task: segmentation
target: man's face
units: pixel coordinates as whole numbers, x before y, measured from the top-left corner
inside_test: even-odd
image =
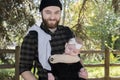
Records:
[[[51,29],[56,27],[58,24],[60,20],[61,15],[61,11],[59,7],[55,6],[50,6],[45,8],[44,8],[41,13],[42,13],[42,18],[44,25],[48,27],[48,28],[52,28]]]

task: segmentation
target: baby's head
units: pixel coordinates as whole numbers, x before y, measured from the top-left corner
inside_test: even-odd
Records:
[[[79,40],[79,43],[78,40],[74,38],[73,38],[69,40],[68,44],[74,44],[76,49],[80,49],[82,46],[82,42],[81,44]]]
[[[74,55],[78,55],[80,52],[80,50],[82,46],[82,44],[77,42],[75,38],[71,38],[73,39],[70,39],[68,43],[66,43],[65,50],[65,54]]]

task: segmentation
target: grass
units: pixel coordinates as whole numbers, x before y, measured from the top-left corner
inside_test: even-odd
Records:
[[[14,77],[15,70],[13,69],[0,69],[0,80],[12,80],[10,79]]]
[[[87,68],[89,78],[99,78],[104,77],[105,73],[104,71],[104,67],[86,67],[86,70]],[[104,56],[102,59],[100,55],[100,58],[99,55],[97,55],[93,56],[95,55],[89,57],[88,55],[88,58],[83,59],[84,64],[104,64]],[[117,67],[113,66],[115,67],[111,66],[109,69],[109,73],[110,77],[120,77],[120,67],[116,66]],[[110,55],[110,63],[120,64],[120,59],[119,61],[120,58],[114,57],[112,53]]]
[[[99,78],[104,77],[104,67],[86,67],[86,68],[88,72],[88,78]],[[13,77],[14,75],[15,70],[13,69],[0,69],[0,80],[5,80],[5,78]],[[110,67],[110,74],[109,72],[110,77],[120,77],[120,67]],[[92,64],[104,63],[104,61],[99,61],[101,62],[97,61],[94,61],[96,60],[90,61],[91,60],[87,61],[84,61],[85,64],[89,64],[87,63]]]
[[[99,78],[104,76],[104,68],[100,67],[94,67],[88,68],[89,67],[86,68],[88,72],[88,77],[91,78]]]
[[[102,67],[92,67],[90,68],[86,67],[86,70],[87,68],[89,78],[99,78],[104,77],[104,68]],[[110,67],[110,74],[109,72],[110,76],[111,77],[115,77],[119,76],[120,78],[120,67]]]
[[[110,67],[110,76],[112,77],[119,76],[120,78],[120,67]]]
[[[86,67],[86,68],[88,72],[89,78],[99,78],[104,77],[104,68],[102,67]],[[8,77],[12,76],[13,78],[14,74],[14,69],[0,69],[0,80],[4,78],[4,77]],[[111,77],[115,77],[120,76],[120,67],[110,67],[110,75]]]

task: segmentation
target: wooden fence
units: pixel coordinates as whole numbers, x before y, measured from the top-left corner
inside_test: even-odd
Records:
[[[16,48],[14,49],[0,49],[0,55],[4,53],[5,55],[6,53],[9,54],[7,53],[14,54],[15,54],[15,64],[0,64],[0,69],[6,69],[15,68],[15,80],[19,80],[19,55],[20,47],[16,46]]]
[[[105,74],[103,78],[90,78],[86,80],[120,80],[120,76],[118,77],[110,77],[109,72],[110,74],[110,66],[120,66],[120,64],[111,64],[110,61],[110,51],[107,47],[105,50],[101,51],[102,50],[98,51],[98,49],[96,52],[96,50],[82,51],[80,52],[83,53],[87,54],[100,53],[98,54],[103,53],[104,53],[105,59],[104,60],[104,64],[88,64],[84,66],[87,67],[93,67],[91,68],[98,67],[104,67],[104,74]],[[120,54],[120,51],[118,50],[113,50],[112,52],[115,54]]]
[[[120,77],[115,78],[117,77],[112,78],[114,77],[110,77],[109,73],[111,72],[109,72],[110,70],[109,71],[110,66],[120,66],[120,64],[110,64],[110,52],[108,48],[104,50],[103,51],[99,50],[95,51],[97,50],[91,50],[87,51],[89,50],[85,51],[81,51],[81,53],[89,54],[92,53],[106,53],[104,55],[105,57],[104,64],[95,64],[97,65],[93,64],[88,64],[84,66],[87,67],[104,67],[104,68],[105,72],[104,70],[105,74],[103,78],[90,78],[86,80],[120,80]],[[19,80],[19,54],[20,48],[18,46],[14,49],[0,49],[0,56],[2,52],[3,53],[14,53],[15,55],[15,64],[13,65],[6,65],[4,64],[0,65],[0,69],[13,68],[15,68],[15,80]],[[120,54],[120,51],[111,51],[115,54]]]

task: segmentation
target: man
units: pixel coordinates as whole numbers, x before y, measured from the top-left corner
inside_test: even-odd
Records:
[[[65,65],[63,64],[59,66],[59,64],[57,65],[51,65],[48,63],[48,59],[50,55],[58,54],[62,54],[64,51],[66,42],[68,42],[70,38],[73,38],[74,36],[73,32],[67,27],[61,26],[63,25],[58,25],[60,20],[61,14],[62,6],[59,0],[42,0],[40,6],[40,10],[42,17],[42,22],[40,26],[36,25],[34,25],[28,30],[27,34],[24,39],[21,47],[20,58],[20,73],[24,80],[37,80],[37,79],[33,74],[31,71],[31,69],[35,66],[37,69],[37,74],[39,78],[39,80],[58,80],[60,79],[56,76],[60,73],[60,68],[62,69],[70,71],[70,70],[66,69],[69,68],[69,65]],[[80,72],[78,75],[84,78],[87,78],[87,73],[85,70],[84,72]],[[65,69],[64,68],[64,66],[68,66]]]

